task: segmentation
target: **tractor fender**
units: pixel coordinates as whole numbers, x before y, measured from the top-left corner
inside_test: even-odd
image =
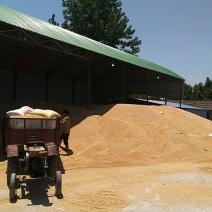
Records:
[[[7,148],[7,157],[14,157],[19,156],[18,145],[8,145]]]
[[[54,143],[50,143],[46,145],[47,150],[48,154],[48,156],[58,155],[57,147]]]

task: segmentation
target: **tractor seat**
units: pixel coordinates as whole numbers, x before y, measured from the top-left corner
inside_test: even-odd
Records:
[[[36,146],[29,146],[28,149],[29,152],[35,151],[38,152],[36,151],[40,152],[38,151],[43,151],[46,149],[42,146],[38,146],[34,145]]]

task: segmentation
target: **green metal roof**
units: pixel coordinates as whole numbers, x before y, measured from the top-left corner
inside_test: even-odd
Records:
[[[0,21],[20,28],[46,36],[50,38],[70,44],[85,49],[113,58],[141,67],[165,74],[176,78],[183,79],[182,77],[170,70],[164,67],[124,52],[106,45],[75,33],[41,20],[12,9],[0,4]]]

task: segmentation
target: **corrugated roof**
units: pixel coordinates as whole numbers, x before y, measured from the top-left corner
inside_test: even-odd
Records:
[[[183,79],[182,77],[170,70],[164,67],[124,52],[106,45],[75,33],[41,20],[12,9],[0,4],[0,21],[29,31],[43,35],[56,40],[64,42],[69,44],[101,54],[122,61],[141,67],[145,68],[165,74],[176,78]]]

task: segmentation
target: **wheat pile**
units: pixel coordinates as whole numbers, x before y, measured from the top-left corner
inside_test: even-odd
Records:
[[[66,152],[62,147],[60,150],[61,168],[63,172],[63,190],[64,198],[59,200],[52,196],[54,191],[50,189],[48,199],[55,203],[50,207],[45,209],[43,200],[37,199],[42,203],[38,207],[35,203],[30,210],[54,211],[59,209],[69,211],[70,207],[75,211],[198,211],[212,211],[212,205],[212,126],[212,122],[208,120],[183,110],[167,106],[154,106],[122,104],[101,106],[93,105],[90,110],[80,107],[52,103],[27,101],[29,102],[13,102],[0,104],[1,113],[26,105],[34,108],[51,109],[61,113],[62,109],[69,109],[71,122],[71,133],[69,139],[70,152]],[[1,160],[1,178],[5,180],[0,185],[6,190],[6,181],[4,170],[6,169],[6,161]],[[8,206],[8,200],[0,191],[0,209],[13,208]],[[33,201],[29,198],[18,200],[16,205],[21,211],[28,202]],[[35,194],[32,198],[37,198]]]

